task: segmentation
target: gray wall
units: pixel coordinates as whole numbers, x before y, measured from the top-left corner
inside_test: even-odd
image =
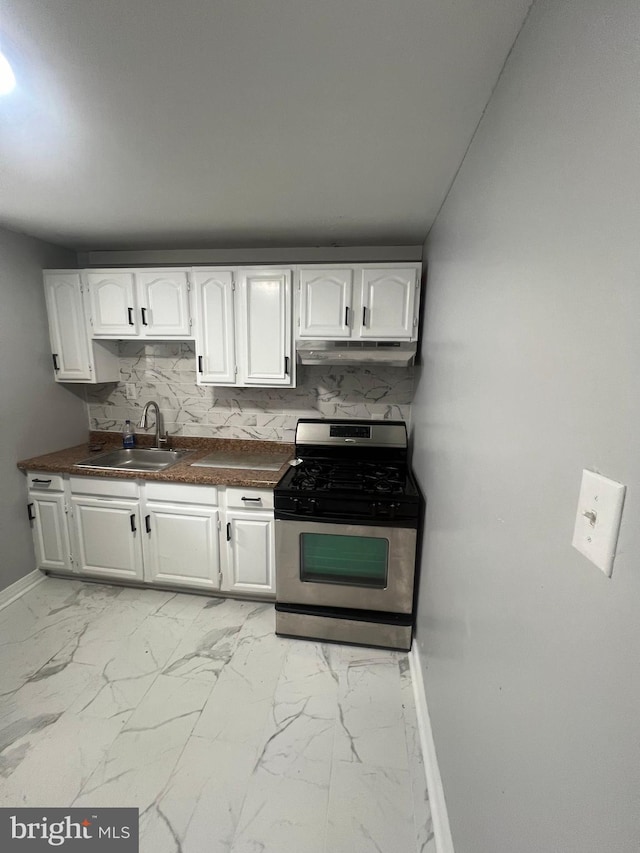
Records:
[[[51,365],[51,357],[42,281],[42,268],[75,268],[75,253],[0,228],[0,388],[1,392],[0,429],[0,590],[34,569],[34,557],[30,527],[27,519],[25,477],[15,466],[19,459],[59,449],[84,440],[87,433],[86,409],[82,389],[70,390],[54,383]]]
[[[425,247],[429,266],[422,373],[413,406],[415,468],[428,496],[418,636],[435,739],[456,853],[636,853],[640,844],[640,513],[639,372],[640,361],[640,5],[634,0],[539,0],[532,9],[461,170]],[[593,468],[629,486],[613,579],[609,579],[570,546],[582,468]]]

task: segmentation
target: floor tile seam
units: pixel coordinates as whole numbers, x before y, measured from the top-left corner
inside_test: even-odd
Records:
[[[261,754],[261,749],[259,743],[255,750],[254,759],[252,760],[253,768],[248,776],[239,807],[237,811],[237,819],[233,827],[228,850],[233,853],[238,835],[238,830],[241,825],[245,807],[251,786],[251,781],[255,778],[259,765],[259,761]]]
[[[179,753],[168,777],[166,782],[161,791],[154,800],[152,806],[159,811],[159,805],[162,801],[163,797],[170,788],[175,772],[189,743],[194,737],[193,732],[203,710],[201,710],[185,741],[182,749]],[[185,829],[184,836],[185,837],[195,811],[195,804],[193,810],[190,816]],[[200,795],[203,792],[201,787]],[[202,787],[204,788],[204,783]]]
[[[409,737],[406,738],[410,777],[414,821],[416,837],[416,844],[419,852],[419,841],[421,825],[419,824],[420,816],[416,809],[418,804],[424,805],[429,811],[429,817],[431,807],[429,793],[426,782],[424,763],[424,757],[422,753],[422,746],[417,727],[415,727],[415,738],[413,739],[416,745],[418,752],[415,756],[409,753]],[[425,811],[425,817],[428,817]]]
[[[209,681],[209,678],[202,678],[199,674],[192,675],[188,673],[182,673],[178,672],[174,673],[166,671],[166,667],[170,665],[170,661],[179,645],[184,641],[184,635],[176,647],[171,654],[164,665],[165,669],[163,669],[162,674],[171,677],[185,678],[197,681]],[[219,659],[222,664],[219,670],[215,671],[215,680],[213,678],[212,689],[218,681],[220,677],[235,655],[237,648],[237,642],[233,644],[233,649],[227,660]],[[209,672],[214,672],[214,670],[206,670]],[[209,659],[213,662],[217,659]],[[201,659],[207,660],[206,656]],[[173,662],[177,663],[178,661]]]
[[[329,754],[330,766],[329,782],[327,798],[327,804],[324,825],[324,833],[323,850],[326,853],[332,853],[327,848],[328,843],[329,821],[330,809],[333,786],[334,782],[335,764],[335,748],[339,714],[338,713],[338,699],[337,690],[339,686],[336,683],[336,702],[332,741]]]
[[[83,777],[82,782],[73,798],[69,804],[69,807],[73,807],[73,805],[83,794],[89,782],[98,769],[105,761],[106,757],[117,739],[121,735],[125,720],[114,735],[112,739],[109,740],[108,744],[103,747],[102,754],[91,768]]]
[[[34,640],[41,634],[62,624],[68,620],[61,620],[50,625],[45,625],[40,627],[33,633],[20,639],[10,640],[5,643],[0,643],[0,649],[10,646],[17,646],[22,645]],[[74,632],[62,640],[62,644],[51,656],[49,660],[61,652],[73,639],[77,632],[74,629]],[[34,627],[39,624],[37,618],[34,625],[29,627]]]
[[[181,627],[186,631],[191,630],[194,626],[198,616],[194,616],[190,619],[185,619],[178,616],[172,616],[164,614],[152,613],[147,618],[158,620],[168,620],[175,623]]]
[[[238,812],[238,819],[234,831],[229,850],[234,853],[236,841],[238,840],[238,831],[243,823],[244,812],[248,797],[251,791],[251,781],[258,776],[259,764],[256,764],[249,777],[244,793],[242,805]],[[285,773],[278,774],[278,776],[290,782],[296,782],[313,786],[314,790],[317,786],[316,783],[306,778],[296,778]],[[331,778],[331,762],[328,760],[317,760],[305,758],[305,762],[314,766],[326,766],[328,770],[329,782]],[[328,815],[329,795],[329,785],[326,786],[326,807]],[[252,820],[259,814],[260,809],[253,817]],[[259,778],[257,784],[261,784]],[[305,853],[301,849],[299,853]],[[326,816],[325,818],[325,828],[326,826]],[[264,852],[267,853],[267,847]],[[277,853],[274,849],[273,853]]]
[[[200,709],[195,709],[192,713],[196,714],[193,724],[188,736],[187,741],[192,737],[194,737],[193,732],[201,718],[204,710],[210,698],[216,683],[215,681],[210,687],[206,694],[206,697],[203,701]],[[206,684],[206,682],[202,679],[202,683]],[[173,676],[165,676],[168,677],[175,677]],[[195,681],[197,679],[191,679]],[[186,742],[185,746],[186,749]]]
[[[75,797],[73,802],[77,801],[79,798],[85,794],[85,790],[95,772],[102,766],[106,766],[108,753],[119,736],[127,733],[121,729],[116,736],[110,743],[108,749],[106,749],[102,758],[87,777],[85,783]],[[110,777],[102,781],[87,793],[98,790],[127,775],[138,772],[138,767],[128,767],[114,777]],[[178,751],[176,747],[170,747],[169,749],[176,749],[177,756],[173,764],[167,765],[170,769],[167,776],[167,782],[162,789],[164,791],[175,771],[177,764],[181,757],[191,736],[192,728],[188,734],[181,749]],[[160,758],[166,762],[167,749],[160,754]],[[153,758],[152,763],[158,760],[158,754]],[[154,806],[160,795],[158,795],[153,801]]]
[[[180,644],[184,639],[182,634],[176,641],[166,656],[165,660],[158,667],[158,674],[161,674],[163,670],[166,666],[168,662],[175,653]],[[150,619],[154,619],[152,615],[147,615],[142,621],[140,625],[136,630],[141,629],[144,624]],[[156,662],[154,657],[154,663]]]
[[[408,766],[411,769],[413,756],[410,753],[410,746],[409,731],[415,731],[416,736],[413,740],[417,743],[417,747],[419,751],[419,760],[423,762],[422,748],[418,732],[418,726],[417,713],[415,707],[413,695],[413,687],[410,675],[409,677],[401,676],[401,681],[406,680],[408,685],[401,684],[401,692],[400,696],[402,708],[403,728],[405,740],[405,748],[407,756]],[[406,692],[408,696],[404,697],[402,692]],[[408,711],[409,703],[412,710]]]
[[[411,774],[410,770],[393,766],[369,762],[358,762],[341,759],[335,759],[333,763],[336,765],[343,765],[347,767],[356,767],[365,772],[370,772],[376,775],[382,774],[389,778],[398,775],[404,777],[410,790],[411,788]]]
[[[400,767],[396,765],[382,762],[357,760],[351,760],[335,756],[335,750],[331,761],[341,764],[379,771],[383,772],[400,773],[411,775],[411,770],[409,766],[404,766]]]

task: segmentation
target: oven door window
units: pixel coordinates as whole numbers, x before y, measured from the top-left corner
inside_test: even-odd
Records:
[[[328,534],[302,533],[300,537],[300,572],[302,581],[350,585],[379,589],[383,589],[387,587],[389,543],[385,538]]]

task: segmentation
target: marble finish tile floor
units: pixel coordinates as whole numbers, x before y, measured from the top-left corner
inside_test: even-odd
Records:
[[[132,806],[140,809],[140,852],[149,853],[436,853],[407,656],[401,653],[284,639],[275,636],[273,605],[48,578],[0,612],[0,806]]]

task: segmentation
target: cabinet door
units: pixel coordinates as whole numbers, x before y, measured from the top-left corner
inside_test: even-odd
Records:
[[[414,334],[414,309],[417,280],[417,271],[411,268],[397,269],[364,269],[362,275],[362,313],[359,319],[360,324],[359,335],[363,338],[403,340],[412,338]]]
[[[196,271],[194,278],[197,312],[196,347],[198,384],[234,384],[236,376],[235,371],[235,344],[233,286],[233,275],[231,271],[219,270]]]
[[[287,270],[244,270],[239,273],[240,302],[241,308],[237,319],[242,342],[238,362],[240,384],[272,386],[293,386],[293,371],[291,339],[291,272]]]
[[[89,294],[92,331],[93,337],[104,337],[119,338],[136,337],[139,333],[133,272],[86,272],[86,280]]]
[[[352,304],[352,270],[344,269],[320,270],[304,270],[300,270],[300,314],[299,337],[320,339],[347,338],[351,336]]]
[[[150,271],[152,272],[136,273],[140,315],[140,328],[143,335],[152,338],[184,338],[191,336],[191,323],[189,301],[189,285],[187,273],[183,271]]]
[[[77,547],[77,566],[78,572],[138,581],[143,579],[141,537],[138,501],[133,501],[95,498],[80,496],[73,496],[72,501]]]
[[[228,576],[225,580],[225,589],[246,593],[275,594],[274,547],[273,531],[274,527],[273,514],[268,512],[228,511],[226,516],[227,524],[226,530],[228,549]]]
[[[37,564],[37,568],[65,571],[71,571],[70,545],[67,524],[64,495],[60,493],[56,494],[29,492],[30,514],[32,518],[32,528]]]
[[[65,381],[90,382],[92,377],[91,355],[83,305],[80,275],[75,273],[51,273],[44,276],[45,294],[55,375],[56,381]]]
[[[145,579],[152,582],[162,582],[205,589],[219,589],[220,583],[218,510],[209,507],[186,504],[166,504],[148,502],[145,509],[144,524]]]

